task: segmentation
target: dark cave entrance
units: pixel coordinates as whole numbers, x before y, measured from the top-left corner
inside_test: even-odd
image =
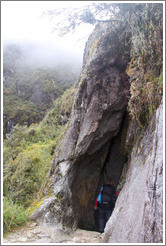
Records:
[[[100,191],[102,185],[108,180],[113,180],[116,190],[119,183],[119,181],[124,165],[127,161],[127,155],[123,154],[121,150],[121,131],[117,136],[112,139],[108,153],[108,155],[105,161],[101,175],[99,181],[99,183],[96,194],[95,199],[97,198]],[[97,225],[97,221],[98,213],[96,210],[94,213],[94,230],[96,231],[98,230]]]
[[[75,163],[74,168],[75,172],[74,179],[72,179],[72,183],[71,187],[73,200],[73,208],[78,219],[78,228],[83,229],[96,231],[96,226],[94,208],[95,201],[97,197],[101,187],[106,179],[113,179],[116,189],[119,181],[124,165],[127,161],[127,154],[123,152],[123,145],[122,140],[124,137],[124,127],[126,127],[126,113],[122,121],[119,133],[114,137],[110,140],[100,149],[92,155],[87,154],[83,156]]]

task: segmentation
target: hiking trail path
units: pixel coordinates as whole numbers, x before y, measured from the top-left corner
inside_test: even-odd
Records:
[[[4,235],[3,242],[4,243],[16,244],[17,243],[25,245],[25,244],[44,243],[42,244],[55,243],[69,243],[73,244],[78,243],[104,243],[104,239],[102,238],[102,234],[98,232],[78,229],[76,231],[72,232],[66,231],[62,229],[58,229],[54,227],[50,227],[43,225],[38,225],[38,224],[34,222],[30,222],[23,226],[18,228]]]

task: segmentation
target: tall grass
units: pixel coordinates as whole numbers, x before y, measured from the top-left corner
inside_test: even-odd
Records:
[[[28,217],[26,216],[24,207],[15,203],[15,205],[12,201],[12,200],[6,197],[3,197],[3,233],[6,233],[12,230],[13,228],[24,225],[28,220]]]

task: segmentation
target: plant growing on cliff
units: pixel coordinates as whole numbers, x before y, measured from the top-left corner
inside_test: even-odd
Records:
[[[99,23],[111,23],[110,26],[115,27],[122,25],[125,30],[126,34],[130,34],[130,38],[131,46],[130,53],[131,61],[126,71],[130,78],[131,87],[130,89],[131,95],[128,106],[128,109],[130,113],[138,122],[141,127],[143,127],[147,125],[154,112],[159,105],[162,97],[162,80],[163,50],[163,4],[161,3],[93,3],[91,4],[87,4],[80,8],[76,8],[72,9],[66,8],[58,10],[48,11],[46,14],[53,18],[56,16],[61,16],[60,20],[55,29],[58,30],[60,35],[64,35],[69,32],[76,29],[76,27],[84,23],[95,25]]]
[[[130,113],[138,122],[141,127],[143,127],[147,125],[154,112],[159,105],[162,97],[162,80],[163,50],[163,3],[91,3],[81,8],[76,8],[72,11],[69,9],[65,9],[46,13],[52,17],[56,15],[62,15],[65,21],[59,23],[56,27],[59,31],[60,35],[64,35],[83,23],[88,23],[94,25],[107,22],[116,28],[116,26],[123,25],[126,33],[130,34],[131,49],[130,51],[131,61],[126,72],[130,77],[131,89],[130,87],[131,96],[128,107]]]
[[[163,91],[162,78],[163,55],[162,36],[163,29],[162,22],[163,24],[162,15],[162,4],[145,4],[144,9],[141,7],[136,17],[133,19],[132,36],[132,45],[131,54],[132,58],[128,67],[126,71],[130,78],[131,87],[130,88],[131,95],[128,106],[129,110],[131,114],[138,122],[141,127],[145,127],[148,123],[152,116],[154,111],[156,110],[160,103],[162,98],[162,89]]]

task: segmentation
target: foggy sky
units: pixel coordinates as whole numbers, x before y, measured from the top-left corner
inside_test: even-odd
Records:
[[[36,48],[32,52],[34,56],[34,59],[44,60],[46,63],[58,61],[69,60],[75,62],[82,62],[83,53],[86,41],[93,28],[92,26],[88,25],[89,26],[84,25],[73,34],[69,34],[65,36],[60,38],[57,34],[52,32],[53,27],[55,23],[50,22],[48,18],[42,17],[43,11],[54,9],[60,7],[74,6],[75,7],[80,6],[86,3],[82,1],[64,1],[66,2],[60,1],[2,1],[1,4],[2,24],[1,22],[2,32],[2,38],[3,44],[8,43],[15,43],[28,44],[34,43]]]

